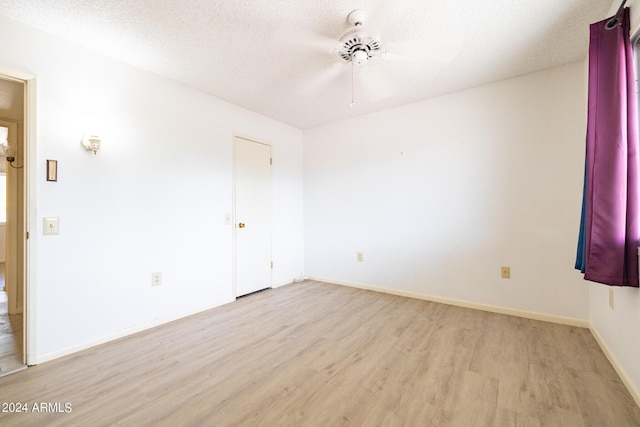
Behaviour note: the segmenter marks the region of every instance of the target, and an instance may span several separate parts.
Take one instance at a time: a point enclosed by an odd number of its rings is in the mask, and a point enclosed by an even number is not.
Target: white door
[[[234,137],[235,155],[235,278],[236,297],[271,287],[271,215],[272,205],[271,182],[271,146],[238,137]]]

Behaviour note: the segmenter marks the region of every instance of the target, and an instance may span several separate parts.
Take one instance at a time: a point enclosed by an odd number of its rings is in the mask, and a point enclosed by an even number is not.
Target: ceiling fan
[[[375,33],[369,32],[363,24],[367,14],[362,10],[354,10],[348,16],[347,20],[352,26],[343,33],[339,39],[339,47],[337,50],[338,55],[346,62],[351,62],[357,65],[365,65],[370,58],[374,58],[384,54],[384,51],[382,43]]]
[[[356,74],[369,100],[378,101],[392,96],[396,90],[388,75],[389,67],[383,64],[399,60],[410,62],[416,62],[416,53],[423,53],[435,62],[446,63],[453,60],[462,46],[462,39],[458,35],[437,38],[408,40],[385,43],[376,32],[365,25],[369,15],[363,10],[355,9],[347,17],[347,21],[350,26],[336,40],[311,31],[298,29],[288,37],[283,38],[288,42],[297,44],[306,48],[314,48],[336,59],[332,65],[316,72],[306,80],[302,92],[306,94],[314,94],[324,87],[328,86],[348,70],[351,78],[351,107],[355,105],[355,80]]]

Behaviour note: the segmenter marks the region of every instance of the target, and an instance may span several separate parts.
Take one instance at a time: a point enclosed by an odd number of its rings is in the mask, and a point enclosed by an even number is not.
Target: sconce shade
[[[8,142],[5,141],[2,145],[2,149],[7,161],[12,162],[15,160],[15,154],[13,149],[9,146]]]
[[[85,135],[82,140],[82,145],[89,151],[93,151],[94,154],[98,154],[97,153],[101,146],[101,142],[102,142],[99,136],[95,135]]]

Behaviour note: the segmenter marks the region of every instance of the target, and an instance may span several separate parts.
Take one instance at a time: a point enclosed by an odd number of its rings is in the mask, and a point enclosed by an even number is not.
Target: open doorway
[[[0,78],[0,153],[0,325],[0,376],[26,367],[25,336],[25,267],[25,226],[24,205],[25,201],[24,182],[24,110],[25,91],[24,82]]]

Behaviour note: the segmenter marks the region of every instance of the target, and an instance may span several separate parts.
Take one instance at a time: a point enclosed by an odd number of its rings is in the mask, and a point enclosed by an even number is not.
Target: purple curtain
[[[637,114],[632,46],[630,40],[629,8],[625,8],[618,25],[611,29],[606,29],[607,20],[590,25],[588,115],[583,209],[576,267],[582,271],[585,279],[609,285],[638,287],[638,245],[640,237],[638,199],[638,145]]]

